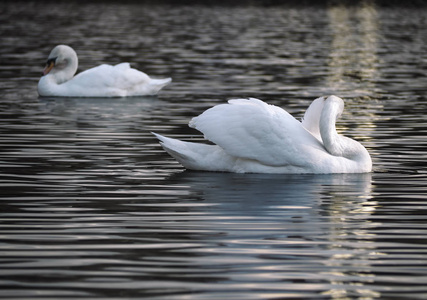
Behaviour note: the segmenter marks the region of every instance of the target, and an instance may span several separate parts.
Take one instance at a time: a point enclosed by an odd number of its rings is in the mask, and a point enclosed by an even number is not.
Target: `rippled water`
[[[133,4],[13,2],[1,4],[0,25],[0,152],[0,295],[7,299],[64,298],[234,299],[427,299],[427,196],[426,54],[427,22],[424,9],[381,8],[370,5],[294,7],[148,6]],[[374,158],[373,174],[337,175],[270,175],[187,172],[162,150],[151,131],[188,140],[202,139],[199,133],[187,127],[188,120],[210,107],[233,97],[255,97],[283,107],[298,118],[314,98],[331,93],[344,97],[347,109],[338,125],[341,132],[362,142]],[[101,63],[132,62],[133,66],[155,77],[172,76],[174,81],[158,97],[113,99],[38,98],[36,86],[47,55],[53,46],[61,43],[72,45],[80,56],[80,71]]]

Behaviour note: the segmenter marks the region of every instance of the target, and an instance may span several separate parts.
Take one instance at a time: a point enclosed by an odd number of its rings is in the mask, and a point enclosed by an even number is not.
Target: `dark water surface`
[[[81,2],[57,4],[50,2],[13,2],[0,4],[0,187],[0,297],[11,299],[130,299],[427,299],[427,127],[426,120],[427,22],[425,9],[381,8],[370,5],[353,6],[277,7],[148,6],[132,4],[92,4]],[[202,136],[187,126],[189,120],[206,109],[234,97],[256,97],[285,108],[299,118],[313,98],[334,93],[346,100],[346,110],[337,127],[341,132],[362,142],[374,158],[373,174],[339,175],[270,175],[187,172],[162,150],[151,131],[178,138],[199,140]],[[39,99],[35,87],[50,49],[60,43],[72,45],[79,55],[81,71],[102,63],[131,62],[133,66],[155,77],[173,77],[174,82],[157,97],[113,99]]]

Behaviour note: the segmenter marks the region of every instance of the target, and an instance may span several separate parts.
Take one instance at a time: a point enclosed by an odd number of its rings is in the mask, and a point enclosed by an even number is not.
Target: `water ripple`
[[[425,53],[426,19],[421,10],[375,7],[365,0],[364,5],[316,7],[196,6],[147,6],[139,4],[50,3],[49,10],[41,3],[2,4],[0,53],[6,62],[0,67],[0,208],[0,289],[3,297],[16,299],[43,298],[118,299],[426,299],[426,245],[427,185],[426,144]],[[222,174],[186,171],[161,149],[151,131],[186,140],[202,141],[201,134],[187,126],[190,119],[210,107],[234,97],[256,97],[285,108],[299,119],[314,97],[335,93],[346,100],[346,110],[337,125],[339,131],[362,142],[374,158],[373,174],[299,175]],[[117,99],[37,98],[36,85],[47,54],[56,42],[71,44],[79,53],[80,71],[102,63],[132,62],[133,66],[157,77],[172,76],[174,81],[159,96]]]

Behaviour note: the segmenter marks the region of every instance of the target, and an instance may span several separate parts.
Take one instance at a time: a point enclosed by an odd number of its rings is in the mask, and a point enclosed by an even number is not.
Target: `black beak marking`
[[[53,58],[51,58],[47,60],[46,65],[48,65],[55,64],[57,57]]]

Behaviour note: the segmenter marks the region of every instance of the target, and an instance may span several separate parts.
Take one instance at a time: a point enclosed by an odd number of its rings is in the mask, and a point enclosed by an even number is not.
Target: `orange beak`
[[[46,65],[46,66],[43,71],[43,76],[48,74],[52,69],[55,65],[55,62],[53,60],[49,60]]]

